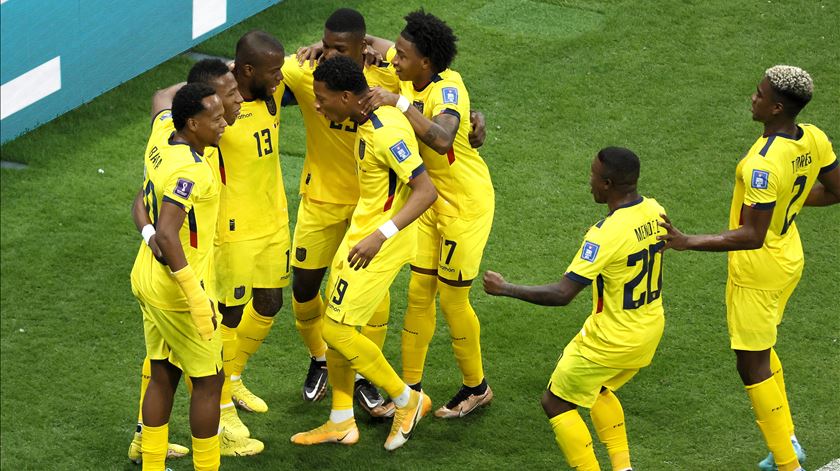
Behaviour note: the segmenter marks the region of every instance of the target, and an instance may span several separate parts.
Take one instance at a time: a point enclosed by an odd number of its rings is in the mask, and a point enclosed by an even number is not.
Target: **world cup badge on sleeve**
[[[594,262],[597,256],[600,246],[597,244],[586,240],[581,251],[581,259],[591,262]]]
[[[752,173],[751,186],[756,189],[768,189],[769,172],[762,170],[754,169]]]
[[[404,140],[400,140],[395,144],[389,147],[390,150],[398,162],[402,163],[404,161],[411,155],[411,153]]]
[[[443,104],[458,104],[458,92],[457,88],[453,87],[443,87],[442,92]]]

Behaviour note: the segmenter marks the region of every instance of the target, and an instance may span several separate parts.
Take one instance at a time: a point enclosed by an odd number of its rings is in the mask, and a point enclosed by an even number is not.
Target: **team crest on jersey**
[[[174,194],[188,200],[194,185],[194,182],[183,178],[179,178],[173,191]]]
[[[240,286],[235,288],[234,289],[234,297],[237,299],[241,299],[245,294],[245,290],[246,292],[245,286]]]
[[[295,253],[296,260],[299,262],[304,262],[306,258],[307,252],[306,248],[301,247],[297,247]]]
[[[581,251],[581,257],[582,259],[590,262],[594,262],[601,247],[597,244],[587,241],[586,240]]]
[[[423,113],[424,111],[424,102],[420,100],[416,100],[413,102],[413,106],[421,112],[419,113]]]
[[[358,151],[359,159],[362,160],[364,159],[365,153],[366,144],[364,140],[360,138],[359,143]]]
[[[761,170],[754,169],[752,173],[751,186],[756,189],[768,189],[769,172]]]
[[[457,88],[453,87],[443,87],[442,92],[443,104],[458,104],[458,92]]]
[[[277,112],[277,107],[276,102],[273,96],[271,96],[265,101],[268,112],[273,116],[275,116]]]
[[[400,140],[395,144],[389,147],[391,152],[397,160],[400,163],[406,160],[411,154],[411,153],[404,140]]]

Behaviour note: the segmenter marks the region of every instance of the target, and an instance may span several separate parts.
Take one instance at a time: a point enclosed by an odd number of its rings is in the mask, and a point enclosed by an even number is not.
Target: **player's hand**
[[[364,66],[376,65],[380,63],[384,60],[381,54],[375,49],[371,45],[367,45],[363,53]]]
[[[153,234],[149,239],[148,245],[156,259],[161,260],[163,259],[163,255],[161,250],[156,240],[156,234]]]
[[[668,216],[664,214],[660,214],[660,216],[663,220],[658,223],[660,227],[664,228],[668,232],[664,235],[657,236],[657,240],[661,240],[667,242],[662,250],[663,252],[670,248],[679,251],[685,250],[687,247],[688,236],[687,236],[673,226]]]
[[[308,60],[310,68],[315,66],[316,62],[320,61],[323,51],[323,44],[320,42],[307,46],[300,47],[296,52],[296,55],[299,65],[303,65]]]
[[[507,283],[501,274],[488,270],[483,274],[483,282],[485,293],[495,296],[499,296],[504,294],[504,290]]]
[[[213,334],[217,326],[215,311],[213,307],[212,302],[208,299],[206,303],[201,303],[196,306],[190,306],[190,312],[192,320],[197,329],[199,334],[203,340],[209,341],[213,338]]]
[[[482,146],[486,138],[485,119],[483,113],[476,111],[470,111],[470,117],[471,129],[468,136],[471,147],[478,148]]]
[[[362,105],[364,115],[368,115],[377,108],[381,106],[396,106],[399,96],[398,95],[380,87],[372,87],[369,94],[358,103]]]
[[[379,251],[382,245],[387,239],[381,231],[377,230],[366,237],[351,249],[347,259],[351,268],[358,270],[362,268],[366,268],[374,257]]]

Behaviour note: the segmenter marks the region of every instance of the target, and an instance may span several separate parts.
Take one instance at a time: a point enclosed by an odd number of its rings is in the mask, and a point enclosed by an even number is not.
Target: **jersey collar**
[[[607,216],[611,215],[620,209],[621,209],[634,206],[640,204],[644,200],[644,196],[640,196],[637,200],[632,201],[619,206],[609,213]]]

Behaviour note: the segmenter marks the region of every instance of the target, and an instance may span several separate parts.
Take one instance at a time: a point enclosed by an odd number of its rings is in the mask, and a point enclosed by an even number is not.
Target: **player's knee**
[[[218,309],[222,316],[222,324],[230,328],[236,328],[241,321],[242,313],[244,309],[244,305],[232,306],[228,306],[219,302]]]
[[[283,289],[278,288],[274,289],[254,289],[253,304],[254,309],[261,315],[267,317],[273,317],[279,312],[283,305],[282,290]]]
[[[563,413],[575,409],[574,405],[558,397],[549,390],[545,390],[541,398],[541,404],[545,413],[548,418],[552,418]]]
[[[465,287],[457,286],[452,286],[442,282],[440,284],[440,306],[444,314],[455,313],[466,311],[469,306],[470,308],[469,293],[470,289],[469,286]]]
[[[312,300],[318,295],[325,272],[327,268],[312,270],[293,267],[292,286],[293,295],[295,300],[300,303],[306,302]]]

